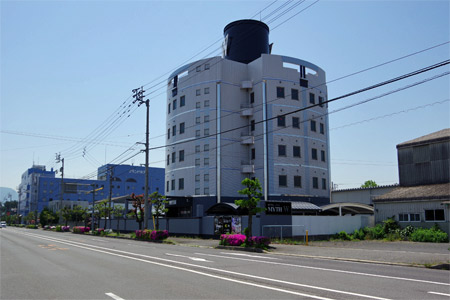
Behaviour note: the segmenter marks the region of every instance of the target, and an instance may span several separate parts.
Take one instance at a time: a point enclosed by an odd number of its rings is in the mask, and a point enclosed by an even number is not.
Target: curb
[[[217,249],[221,249],[235,251],[253,252],[260,253],[264,253],[264,250],[259,248],[248,248],[244,247],[228,246],[224,246],[220,245],[213,248]]]

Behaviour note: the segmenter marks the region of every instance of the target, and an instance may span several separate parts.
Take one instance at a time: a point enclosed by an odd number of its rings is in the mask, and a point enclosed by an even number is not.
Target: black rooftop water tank
[[[248,20],[241,20],[235,21],[229,24],[224,28],[225,46],[225,58],[231,60],[247,64],[260,57],[264,53],[269,54],[269,28],[265,23],[255,20]]]

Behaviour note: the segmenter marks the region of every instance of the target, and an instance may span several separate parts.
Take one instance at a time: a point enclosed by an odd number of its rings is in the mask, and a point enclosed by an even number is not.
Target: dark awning
[[[237,205],[233,203],[218,203],[211,206],[207,211],[206,209],[206,214],[211,215],[242,215],[248,213]]]

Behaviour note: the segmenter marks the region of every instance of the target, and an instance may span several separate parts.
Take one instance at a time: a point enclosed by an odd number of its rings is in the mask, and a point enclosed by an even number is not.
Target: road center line
[[[418,282],[431,284],[442,285],[450,286],[450,284],[448,283],[435,282],[431,281],[416,279],[391,276],[374,274],[349,271],[333,269],[314,267],[299,265],[285,263],[266,261],[250,259],[246,258],[242,258],[227,256],[216,255],[212,254],[200,253],[196,253],[194,254],[215,257],[226,258],[228,259],[241,260],[269,264],[280,265],[300,268],[318,270],[350,274],[365,276],[384,278],[391,279]]]
[[[106,295],[116,300],[126,300],[112,293],[105,293]]]
[[[98,246],[80,243],[69,243],[63,240],[32,234],[22,232],[22,234],[38,238],[45,239],[89,250],[108,254],[158,265],[182,270],[202,275],[240,283],[260,287],[260,285],[248,282],[243,282],[229,278],[210,274],[202,272],[161,263],[137,258],[96,249],[92,248],[104,249],[107,250],[146,258],[156,260],[179,264],[192,267],[200,268],[212,271],[235,275],[255,279],[302,287],[349,295],[365,298],[384,300],[388,300],[388,299],[379,297],[344,291],[309,285],[286,281],[270,278],[247,274],[209,267],[171,260],[139,254],[113,249],[106,248]],[[262,286],[262,287],[287,293],[319,299],[327,299],[321,297],[299,293],[291,291],[278,289],[278,288],[266,286]],[[75,245],[80,244],[82,245]]]

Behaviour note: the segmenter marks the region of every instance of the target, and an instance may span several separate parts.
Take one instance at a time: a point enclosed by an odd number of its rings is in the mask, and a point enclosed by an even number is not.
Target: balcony
[[[241,162],[241,173],[242,173],[246,174],[255,173],[254,168],[254,164],[250,164],[249,162]]]
[[[247,133],[242,132],[241,135],[241,145],[253,145],[254,143],[254,136],[251,135]]]
[[[254,86],[253,85],[252,81],[242,81],[241,84],[241,89],[250,89]]]
[[[249,117],[253,116],[253,107],[252,107],[249,105],[243,104],[245,105],[241,105],[241,117]]]

